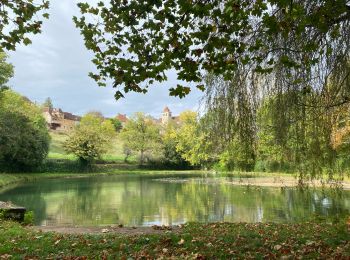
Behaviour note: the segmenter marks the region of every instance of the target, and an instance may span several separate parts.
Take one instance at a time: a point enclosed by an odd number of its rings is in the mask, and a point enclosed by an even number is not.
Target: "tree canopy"
[[[9,168],[18,168],[23,170],[40,165],[47,155],[48,154],[50,139],[45,120],[42,115],[40,110],[37,106],[18,94],[10,90],[4,90],[0,105],[0,164],[2,164]]]
[[[124,142],[124,150],[127,151],[129,150],[141,153],[140,154],[140,164],[142,165],[145,160],[145,156],[148,156],[152,153],[156,153],[157,150],[160,150],[161,146],[160,134],[159,129],[155,123],[151,119],[146,117],[143,113],[136,113],[133,117],[128,120],[125,125],[120,134],[121,138]]]
[[[44,107],[51,109],[53,109],[53,103],[51,98],[49,96],[48,99],[47,97],[42,105]]]
[[[183,111],[179,116],[180,125],[177,130],[175,134],[176,146],[176,152],[180,153],[181,157],[192,165],[202,165],[210,158],[205,148],[208,144],[205,140],[205,133],[202,131],[200,131],[197,113],[192,111]]]
[[[6,62],[7,56],[5,53],[1,52],[0,53],[0,88],[5,86],[5,85],[12,76],[13,76],[14,72],[13,65],[9,63]]]
[[[66,142],[65,141],[64,147],[67,153],[71,153],[78,157],[83,166],[89,166],[93,160],[98,159],[107,151],[111,144],[111,140],[115,135],[115,131],[114,127],[111,122],[100,117],[95,113],[89,113],[82,117],[80,124],[76,126],[74,130],[70,135]]]
[[[45,120],[42,116],[41,111],[37,106],[22,96],[12,91],[5,85],[13,75],[13,66],[6,62],[7,55],[0,51],[0,138],[0,165],[13,169],[17,168],[23,170],[40,165],[48,153],[50,139]]]
[[[206,73],[212,73],[217,76],[222,76],[224,80],[234,80],[241,91],[254,95],[257,91],[256,86],[259,81],[259,93],[269,87],[268,91],[290,88],[306,88],[310,86],[315,89],[323,89],[325,80],[334,69],[342,71],[344,62],[349,58],[350,3],[345,0],[262,0],[256,1],[244,0],[240,1],[232,0],[183,1],[167,0],[145,1],[132,0],[128,1],[111,1],[107,4],[101,1],[96,5],[83,2],[78,5],[83,16],[74,18],[76,25],[81,31],[87,48],[95,53],[93,61],[99,71],[89,75],[104,87],[108,79],[113,79],[117,100],[129,91],[146,92],[151,83],[166,81],[168,70],[176,69],[178,81],[186,83],[170,87],[170,95],[182,97],[189,93],[193,84],[200,89],[204,90],[203,77]],[[337,83],[341,86],[348,72],[338,73]],[[349,92],[334,102],[344,102],[349,99]],[[270,75],[274,76],[272,82]]]
[[[275,141],[296,140],[293,150],[297,162],[311,162],[300,165],[303,171],[310,166],[314,170],[326,154],[320,154],[317,147],[326,146],[330,136],[329,128],[321,126],[318,122],[329,123],[328,119],[333,113],[333,108],[345,106],[350,103],[350,3],[346,0],[262,0],[256,1],[244,0],[240,1],[232,0],[181,1],[170,0],[142,1],[130,0],[101,2],[96,5],[83,2],[78,4],[82,15],[73,19],[84,38],[86,47],[95,54],[93,61],[98,71],[89,75],[103,87],[111,79],[116,90],[115,99],[123,97],[125,93],[132,91],[146,93],[149,87],[156,82],[167,81],[169,71],[176,71],[179,84],[170,87],[170,95],[185,97],[194,86],[205,91],[204,105],[206,113],[205,120],[205,138],[210,138],[212,148],[220,152],[222,161],[234,156],[236,163],[247,169],[252,167],[258,155],[257,146],[265,137],[265,142]],[[259,131],[258,114],[265,102],[274,99],[269,108],[275,116],[268,119],[278,131],[268,133],[273,135],[268,136]],[[312,138],[312,130],[323,135],[318,138]]]
[[[109,119],[111,123],[112,123],[116,131],[116,132],[120,132],[123,126],[121,121],[119,119],[115,118],[111,118]]]
[[[32,42],[28,37],[29,34],[37,34],[41,32],[42,22],[38,17],[49,18],[49,14],[44,12],[45,10],[49,8],[49,1],[45,0],[0,0],[0,51],[7,50],[16,50],[16,45],[22,43],[26,45],[30,44]]]

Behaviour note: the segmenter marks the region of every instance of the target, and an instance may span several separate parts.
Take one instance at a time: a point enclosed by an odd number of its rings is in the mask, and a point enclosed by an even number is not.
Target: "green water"
[[[48,179],[19,185],[12,189],[0,191],[0,201],[11,201],[35,212],[35,225],[61,225],[94,226],[114,224],[121,224],[128,226],[173,225],[191,221],[210,222],[216,221],[239,222],[296,222],[311,219],[316,215],[330,218],[350,213],[350,191],[339,193],[330,191],[314,190],[302,191],[295,189],[238,187],[227,183],[234,177],[214,177],[190,174],[166,175],[146,175],[124,175],[86,178]]]

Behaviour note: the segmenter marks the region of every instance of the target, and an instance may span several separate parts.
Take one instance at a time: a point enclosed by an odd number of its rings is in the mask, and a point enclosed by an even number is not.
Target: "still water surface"
[[[338,215],[345,215],[350,213],[350,191],[345,191],[340,194],[333,191],[314,190],[302,191],[295,189],[241,187],[228,184],[235,177],[222,177],[187,174],[141,175],[126,175],[80,178],[38,180],[34,182],[21,184],[11,189],[0,191],[0,201],[11,201],[35,212],[35,225],[60,225],[93,226],[116,224],[121,224],[128,226],[173,225],[191,221],[210,222],[217,221],[240,222],[295,222],[309,219],[316,215],[320,215],[328,218]]]

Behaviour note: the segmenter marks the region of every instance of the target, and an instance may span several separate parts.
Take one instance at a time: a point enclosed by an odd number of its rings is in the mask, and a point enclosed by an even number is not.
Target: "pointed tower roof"
[[[163,111],[164,112],[170,112],[170,109],[166,106]]]

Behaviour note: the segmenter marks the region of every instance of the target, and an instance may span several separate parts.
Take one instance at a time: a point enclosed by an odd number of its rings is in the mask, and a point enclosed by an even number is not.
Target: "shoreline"
[[[16,185],[21,183],[35,181],[41,179],[45,179],[68,178],[86,178],[100,176],[108,176],[126,174],[163,174],[167,173],[172,174],[182,173],[205,174],[205,171],[189,170],[157,170],[137,169],[133,170],[117,169],[115,171],[107,172],[85,172],[87,173],[82,172],[74,173],[75,172],[69,173],[64,172],[50,173],[0,173],[0,190],[4,189],[11,185]]]
[[[110,234],[119,235],[145,235],[158,234],[177,233],[181,230],[184,225],[168,226],[161,226],[153,225],[155,226],[131,227],[127,227],[114,225],[93,227],[68,226],[30,226],[29,229],[35,231],[47,233],[48,232],[53,232],[62,234],[79,235],[87,234],[94,235]]]
[[[237,186],[252,186],[256,187],[277,188],[293,188],[300,187],[297,179],[292,177],[288,177],[284,176],[285,177],[273,177],[275,178],[268,177],[246,178],[242,178],[237,181],[228,181],[223,183]],[[319,180],[314,180],[310,181],[305,181],[303,187],[312,188],[341,188],[344,190],[350,190],[350,182],[343,181],[341,182],[330,182]]]
[[[225,172],[219,173],[210,171],[198,170],[159,170],[137,169],[131,170],[117,169],[113,171],[103,172],[69,173],[18,173],[0,173],[0,191],[10,189],[15,186],[22,183],[34,181],[42,179],[73,178],[85,178],[101,176],[109,176],[127,174],[142,174],[147,175],[151,174],[158,175],[171,174],[206,175],[214,177],[234,177],[238,180],[224,181],[220,182],[221,184],[225,184],[237,186],[249,186],[267,188],[291,188],[300,187],[298,181],[294,174],[280,173],[250,172]],[[350,190],[350,181],[347,176],[346,181],[335,182],[335,181],[330,182],[326,180],[309,180],[304,182],[304,187],[311,188],[340,188],[344,190]]]

